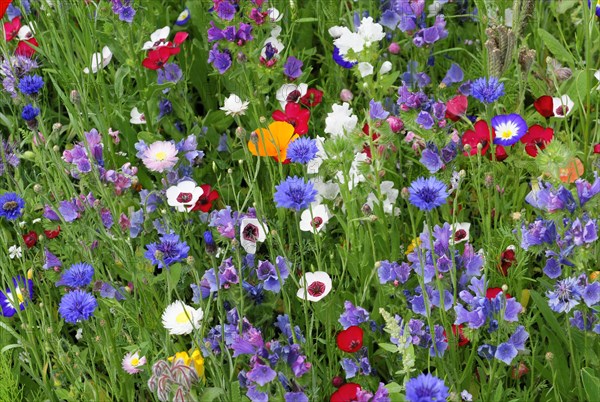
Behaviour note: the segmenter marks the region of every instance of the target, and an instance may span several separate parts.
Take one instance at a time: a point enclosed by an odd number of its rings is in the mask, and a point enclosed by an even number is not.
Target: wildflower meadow
[[[0,83],[0,401],[346,402],[535,401],[599,401],[600,390],[600,0],[1,0]]]

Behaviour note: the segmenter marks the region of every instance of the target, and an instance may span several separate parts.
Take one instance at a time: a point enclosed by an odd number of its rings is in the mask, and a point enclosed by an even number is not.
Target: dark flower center
[[[3,209],[7,211],[11,211],[17,208],[18,207],[18,203],[15,201],[8,201],[3,204]]]
[[[563,106],[561,105],[556,109],[555,114],[560,116],[564,116],[568,113],[569,109],[568,106]]]
[[[351,350],[355,350],[360,344],[360,342],[356,340],[352,340],[349,345],[349,349]]]
[[[191,193],[180,193],[177,198],[177,201],[180,203],[189,203],[192,199],[193,197]]]
[[[243,237],[244,239],[249,241],[256,242],[256,241],[258,237],[259,231],[258,227],[252,224],[247,224],[243,231]]]
[[[424,188],[418,191],[418,197],[426,203],[431,203],[435,201],[436,197],[436,195],[434,191],[433,191],[429,188]]]
[[[321,226],[323,222],[323,219],[319,217],[315,217],[312,221],[312,226],[315,228],[317,228]]]
[[[307,290],[308,294],[314,297],[318,297],[322,295],[325,291],[326,288],[325,284],[319,281],[315,281],[308,286]]]
[[[162,251],[162,258],[165,262],[168,259],[176,257],[179,253],[178,248],[178,244],[173,242],[165,242],[159,245],[158,249],[161,253]]]
[[[297,102],[297,101],[301,96],[301,94],[299,90],[295,90],[291,92],[290,92],[287,97],[286,100],[288,102]]]
[[[455,232],[454,238],[455,242],[457,242],[466,238],[467,234],[465,230],[464,229],[460,229]]]

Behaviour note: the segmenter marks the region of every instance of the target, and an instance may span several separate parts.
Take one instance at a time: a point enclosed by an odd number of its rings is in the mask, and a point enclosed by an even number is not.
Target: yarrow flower
[[[97,306],[97,301],[93,295],[83,290],[74,290],[64,295],[61,300],[58,311],[62,318],[67,322],[73,324],[83,320],[88,320],[93,314]]]
[[[472,96],[484,103],[492,103],[496,101],[504,95],[504,84],[499,82],[499,80],[495,77],[485,78],[484,76],[473,81],[472,86]]]
[[[491,119],[491,123],[494,130],[494,143],[498,145],[511,146],[517,142],[526,134],[528,129],[527,124],[523,118],[518,114],[514,114],[496,116]]]
[[[409,189],[409,202],[420,209],[425,211],[429,211],[444,204],[448,196],[447,187],[443,182],[434,177],[430,177],[426,179],[421,177],[414,181]]]
[[[306,182],[301,178],[295,176],[293,177],[289,177],[278,185],[274,195],[274,199],[278,207],[292,209],[298,211],[307,208],[310,203],[314,202],[317,192],[310,181]]]
[[[422,402],[445,401],[449,395],[448,393],[449,389],[444,383],[444,381],[430,374],[420,374],[419,376],[410,380],[406,384],[406,400],[409,402]]]
[[[10,220],[15,220],[21,216],[22,216],[25,205],[25,201],[19,196],[15,193],[4,193],[0,198],[0,217]]]
[[[190,248],[185,241],[181,242],[179,237],[177,234],[171,233],[160,237],[160,242],[156,243],[152,243],[146,246],[147,250],[144,255],[154,265],[161,269],[181,261],[188,257],[188,253]]]
[[[81,288],[85,287],[91,283],[94,273],[94,268],[90,264],[84,263],[78,263],[73,265],[63,273],[59,281],[56,282],[55,286],[66,286],[72,288]]]

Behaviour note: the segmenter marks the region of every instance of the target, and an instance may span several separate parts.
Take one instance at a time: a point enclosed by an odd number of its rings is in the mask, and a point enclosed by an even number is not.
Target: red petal
[[[362,389],[359,384],[353,383],[346,383],[340,387],[337,391],[332,394],[330,398],[330,402],[349,402],[356,401],[357,396],[357,392]]]
[[[337,335],[336,340],[337,345],[342,351],[350,353],[354,353],[361,349],[363,345],[363,331],[360,327],[356,326],[352,326],[342,331]]]
[[[187,32],[177,32],[174,37],[173,42],[177,45],[179,45],[185,41],[189,35]]]
[[[13,0],[0,0],[0,19],[3,18],[8,7],[12,1]]]
[[[280,110],[277,110],[272,113],[272,118],[277,121],[287,121],[287,117],[285,113],[284,112]]]
[[[38,46],[38,42],[35,38],[31,38],[31,39],[24,41],[20,41],[15,51],[15,54],[31,58],[36,52],[36,47]]]
[[[543,95],[534,102],[534,106],[537,111],[541,115],[546,118],[554,116],[553,105],[553,98],[547,95]]]

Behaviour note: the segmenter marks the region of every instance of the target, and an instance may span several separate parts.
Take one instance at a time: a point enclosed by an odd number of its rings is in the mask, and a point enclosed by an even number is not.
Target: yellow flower
[[[411,243],[407,248],[406,252],[404,253],[407,255],[413,252],[413,251],[416,247],[421,245],[421,241],[419,237],[415,238],[414,238]]]
[[[168,358],[168,361],[171,362],[176,359],[182,359],[185,365],[191,367],[192,362],[197,373],[200,378],[204,378],[205,370],[204,364],[204,360],[198,349],[195,349],[190,356],[187,351],[181,352],[177,352],[175,355]]]

